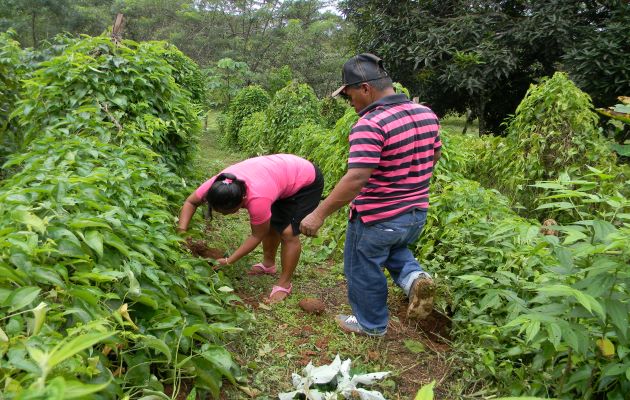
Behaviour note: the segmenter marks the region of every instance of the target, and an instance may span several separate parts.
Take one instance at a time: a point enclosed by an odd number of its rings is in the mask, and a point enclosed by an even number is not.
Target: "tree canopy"
[[[292,78],[308,84],[321,96],[329,93],[338,85],[341,66],[351,52],[347,44],[350,27],[341,16],[326,10],[329,2],[318,0],[145,0],[54,0],[0,0],[3,15],[0,19],[0,32],[11,28],[17,30],[17,38],[23,46],[40,46],[55,35],[62,32],[97,35],[106,31],[117,12],[125,14],[124,38],[140,41],[149,40],[165,40],[175,45],[203,67],[216,66],[220,60],[229,59],[247,64],[247,73],[242,77],[242,86],[257,82],[271,90],[270,76],[287,65],[291,73]],[[221,74],[213,70],[212,75]]]
[[[353,39],[357,48],[378,54],[385,59],[393,76],[435,109],[439,114],[470,109],[480,118],[480,130],[498,132],[505,117],[513,113],[531,83],[558,70],[565,70],[598,102],[607,102],[630,89],[630,77],[626,69],[630,61],[630,50],[626,35],[630,10],[628,3],[619,0],[603,1],[592,0],[569,2],[561,0],[540,1],[526,0],[433,0],[411,1],[344,0],[341,6],[349,21],[356,25],[356,34]]]

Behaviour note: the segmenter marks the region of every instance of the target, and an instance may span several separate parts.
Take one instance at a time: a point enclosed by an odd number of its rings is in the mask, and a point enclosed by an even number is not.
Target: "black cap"
[[[373,54],[367,53],[363,53],[349,59],[344,65],[342,71],[342,86],[332,93],[331,96],[334,97],[340,94],[347,86],[379,79],[389,76],[383,67],[383,63],[382,59]]]

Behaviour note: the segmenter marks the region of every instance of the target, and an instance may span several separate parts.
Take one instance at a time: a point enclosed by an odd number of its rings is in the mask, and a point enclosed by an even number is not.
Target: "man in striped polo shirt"
[[[407,246],[416,242],[425,223],[428,206],[429,185],[434,166],[440,156],[439,122],[434,113],[427,107],[413,103],[403,94],[395,94],[391,79],[383,67],[382,60],[373,54],[364,53],[353,57],[344,64],[342,74],[343,85],[331,95],[341,95],[348,99],[360,117],[350,132],[350,147],[347,172],[324,201],[301,222],[301,232],[313,237],[330,214],[351,202],[351,213],[347,228],[344,255],[344,271],[348,284],[348,298],[354,315],[337,315],[336,321],[344,331],[381,337],[386,333],[388,322],[387,295],[387,281],[382,267],[387,268],[391,276],[409,297],[408,318],[426,318],[432,310],[434,287],[430,275],[422,269]]]

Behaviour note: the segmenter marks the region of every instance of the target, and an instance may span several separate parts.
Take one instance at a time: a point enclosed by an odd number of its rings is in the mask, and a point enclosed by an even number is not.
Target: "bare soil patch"
[[[185,243],[188,248],[194,256],[204,258],[216,259],[223,258],[226,251],[215,248],[208,247],[207,243],[205,241],[188,238]]]

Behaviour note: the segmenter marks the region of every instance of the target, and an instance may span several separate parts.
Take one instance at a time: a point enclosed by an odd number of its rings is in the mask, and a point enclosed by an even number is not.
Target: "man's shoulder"
[[[428,107],[424,105],[415,103],[411,101],[400,102],[400,103],[384,105],[371,110],[360,118],[359,121],[363,120],[375,125],[381,126],[385,125],[394,120],[412,117],[419,120],[433,120],[437,121],[438,119],[434,112]]]

